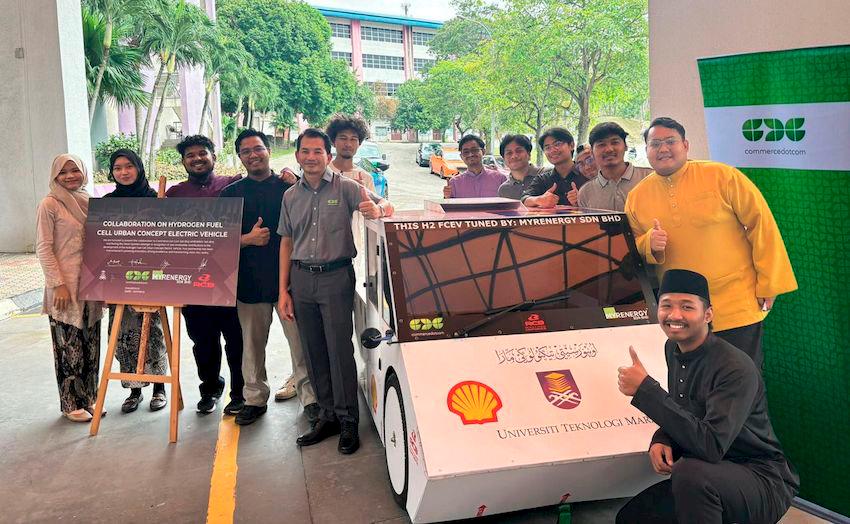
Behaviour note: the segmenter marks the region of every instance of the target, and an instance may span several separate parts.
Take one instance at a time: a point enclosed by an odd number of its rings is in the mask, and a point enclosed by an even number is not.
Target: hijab
[[[49,195],[59,201],[81,225],[85,224],[88,210],[89,198],[90,197],[85,188],[88,181],[88,172],[86,166],[78,156],[70,154],[60,154],[53,160],[49,185],[50,191]],[[68,161],[73,162],[79,169],[82,175],[82,183],[80,188],[74,191],[70,191],[63,187],[57,180],[60,172]]]
[[[109,179],[116,182],[116,189],[112,192],[103,196],[108,197],[157,197],[157,192],[151,188],[146,177],[144,167],[141,158],[133,151],[129,149],[117,149],[110,157]],[[122,157],[126,158],[136,168],[138,175],[135,181],[129,185],[122,185],[116,181],[113,175],[113,167],[117,159]]]

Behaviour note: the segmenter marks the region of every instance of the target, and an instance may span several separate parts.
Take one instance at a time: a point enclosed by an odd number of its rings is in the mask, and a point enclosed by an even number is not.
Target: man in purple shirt
[[[217,403],[223,392],[225,381],[220,375],[222,354],[220,336],[225,338],[225,352],[230,370],[231,388],[231,400],[223,410],[226,415],[236,415],[244,405],[243,391],[242,358],[243,348],[241,328],[235,307],[220,307],[193,305],[182,308],[188,334],[193,343],[193,352],[198,369],[201,398],[197,405],[197,413],[210,413],[214,411]],[[242,175],[228,176],[219,176],[214,173],[216,156],[214,143],[204,135],[188,136],[176,146],[189,179],[170,188],[166,193],[166,197],[218,197],[225,187],[242,178]]]
[[[459,141],[458,146],[461,156],[467,166],[467,170],[449,180],[444,190],[444,198],[453,198],[497,197],[499,188],[506,180],[506,176],[497,171],[485,168],[482,162],[485,143],[481,138],[473,135],[466,135]]]

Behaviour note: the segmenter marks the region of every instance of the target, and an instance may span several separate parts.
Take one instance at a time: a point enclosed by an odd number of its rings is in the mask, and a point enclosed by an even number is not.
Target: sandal
[[[132,395],[127,398],[123,403],[120,410],[124,413],[130,413],[136,410],[143,399],[144,398],[142,394],[137,395]]]
[[[94,416],[95,410],[95,406],[93,405],[85,408],[84,408],[87,412],[93,416]],[[107,415],[107,410],[104,409],[101,415],[101,417],[103,417]]]
[[[153,393],[150,403],[150,411],[157,411],[165,407],[167,403],[167,398],[165,392],[157,392]]]
[[[79,409],[71,412],[65,413],[63,411],[63,415],[68,419],[74,422],[89,422],[92,420],[92,416],[89,412],[84,409]]]

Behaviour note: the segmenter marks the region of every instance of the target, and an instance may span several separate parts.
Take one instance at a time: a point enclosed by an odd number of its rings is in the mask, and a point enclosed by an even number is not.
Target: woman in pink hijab
[[[102,316],[102,303],[81,301],[77,297],[82,258],[85,221],[88,209],[89,195],[85,189],[88,177],[86,166],[78,156],[63,153],[55,158],[52,165],[49,185],[50,193],[40,202],[37,213],[37,254],[45,276],[45,290],[42,311],[49,316],[61,410],[65,417],[76,422],[87,422],[91,420],[97,395],[100,343],[100,320]]]

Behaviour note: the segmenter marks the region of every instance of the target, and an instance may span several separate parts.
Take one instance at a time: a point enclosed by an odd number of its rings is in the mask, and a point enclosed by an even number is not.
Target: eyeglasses
[[[563,146],[565,142],[557,140],[556,140],[548,144],[545,144],[543,147],[544,152],[549,151],[555,148],[559,148]]]
[[[595,164],[595,160],[593,156],[589,156],[585,158],[585,159],[577,161],[576,163],[580,165],[583,164],[587,166],[591,166]]]
[[[250,156],[251,153],[261,154],[268,149],[263,146],[256,146],[258,147],[242,149],[237,153],[241,156]]]
[[[651,149],[659,149],[662,145],[666,145],[668,147],[672,147],[682,141],[677,137],[670,137],[662,140],[652,140],[647,143],[647,147]]]
[[[464,156],[476,155],[482,153],[483,150],[479,148],[474,148],[476,149],[469,149],[461,150],[461,155]]]

